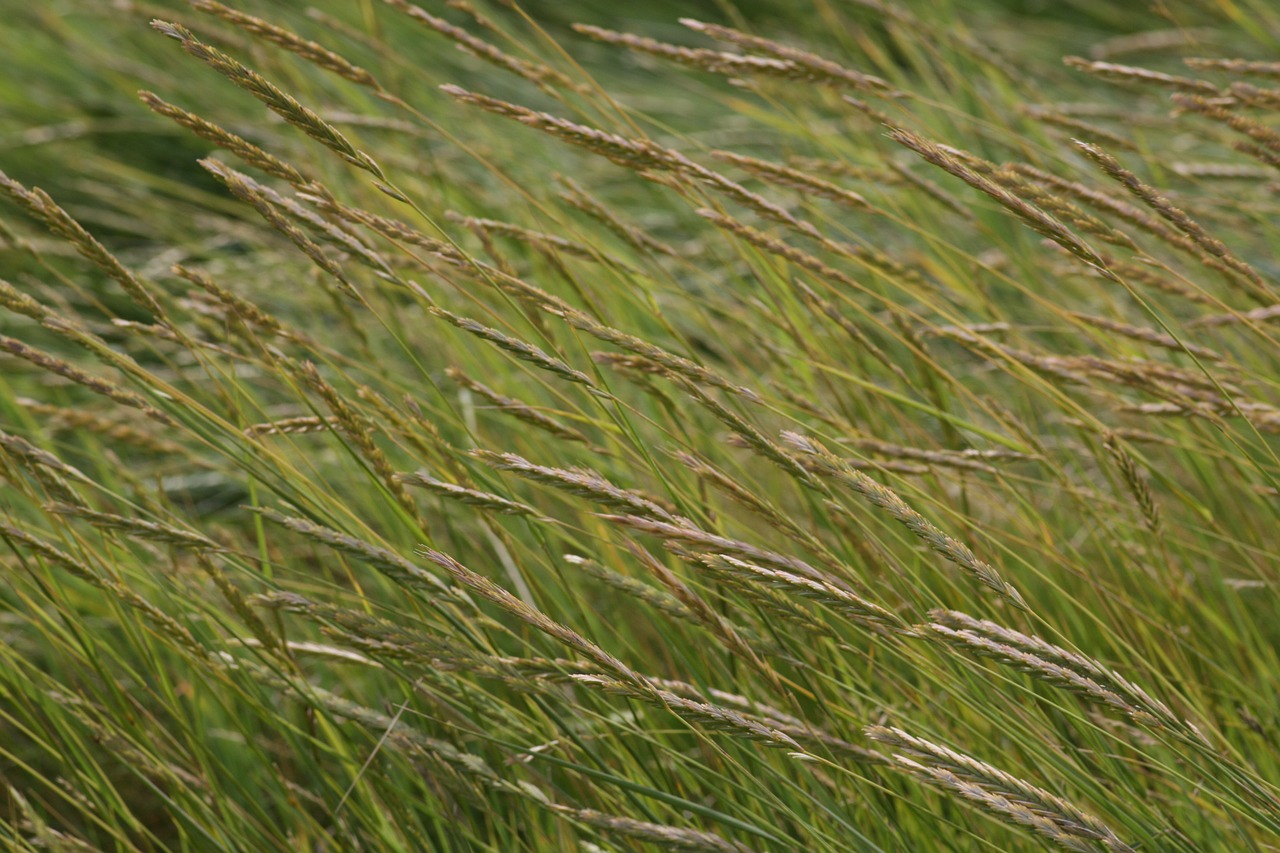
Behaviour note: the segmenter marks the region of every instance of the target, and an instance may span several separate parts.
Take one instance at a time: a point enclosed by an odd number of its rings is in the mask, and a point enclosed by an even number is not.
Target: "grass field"
[[[1142,3],[837,0],[678,3],[355,2],[0,0],[0,569],[0,837],[9,850],[975,851],[1263,851],[1280,849],[1280,170],[1280,8],[1271,0]]]

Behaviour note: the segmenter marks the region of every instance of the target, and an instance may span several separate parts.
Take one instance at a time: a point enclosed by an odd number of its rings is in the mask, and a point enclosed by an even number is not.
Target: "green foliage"
[[[1264,850],[1280,838],[1280,622],[1275,619],[1280,558],[1280,316],[1277,209],[1280,14],[1268,3],[1067,4],[906,2],[629,4],[404,3],[111,3],[68,0],[6,9],[0,150],[0,571],[0,834],[12,849],[445,850]]]

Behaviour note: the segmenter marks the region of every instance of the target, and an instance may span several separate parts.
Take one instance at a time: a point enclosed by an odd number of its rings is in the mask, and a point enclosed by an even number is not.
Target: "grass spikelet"
[[[1075,56],[1067,56],[1062,60],[1066,65],[1105,79],[1124,82],[1145,83],[1189,93],[1215,96],[1220,94],[1218,87],[1207,81],[1173,75],[1144,68],[1101,61],[1093,61]]]
[[[813,462],[822,475],[834,478],[898,520],[936,552],[962,568],[983,584],[1001,595],[1021,609],[1029,609],[1018,590],[1006,581],[994,567],[978,558],[966,545],[943,532],[935,525],[905,503],[895,492],[854,468],[830,452],[813,438],[786,431],[783,435],[784,442]]]
[[[522,601],[485,577],[476,573],[444,553],[424,548],[419,551],[424,558],[441,567],[458,582],[517,618],[585,656],[611,673],[622,678],[632,689],[638,688],[643,694],[652,694],[654,690],[645,678],[599,646],[572,629],[551,619],[538,610]]]
[[[839,582],[800,559],[766,550],[742,541],[710,533],[689,525],[682,525],[631,515],[601,514],[601,518],[639,532],[657,536],[668,542],[688,545],[710,552],[721,552],[738,555],[750,560],[804,576],[835,584]]]
[[[700,851],[707,853],[750,853],[751,848],[735,842],[731,842],[713,833],[622,817],[585,809],[574,808],[556,804],[549,807],[552,812],[572,821],[596,828],[612,834],[652,844],[665,849]]]
[[[283,119],[337,154],[346,161],[371,173],[380,180],[386,180],[386,176],[376,162],[362,152],[357,150],[343,134],[315,113],[271,83],[264,77],[217,49],[203,43],[188,29],[178,24],[153,19],[151,26],[162,34],[178,41],[187,53],[206,64],[240,88],[248,92]]]
[[[136,304],[159,319],[165,319],[165,312],[143,281],[127,268],[81,225],[40,188],[29,189],[0,170],[0,193],[25,210],[29,215],[43,223],[50,231],[68,241],[76,251],[116,282]]]
[[[1104,445],[1137,502],[1147,527],[1155,535],[1161,535],[1161,519],[1159,509],[1147,479],[1132,456],[1122,447],[1117,436],[1108,432],[1103,438]]]
[[[164,425],[172,425],[173,421],[169,416],[150,405],[142,395],[124,389],[112,382],[89,374],[62,359],[12,338],[0,334],[0,350],[22,359],[41,369],[61,377],[122,405],[137,409]]]
[[[244,429],[244,434],[249,437],[324,432],[335,428],[338,424],[338,419],[334,416],[323,417],[317,416],[300,416],[255,424]]]
[[[761,402],[759,395],[751,389],[731,382],[711,369],[678,355],[669,352],[647,341],[596,321],[583,312],[574,310],[564,311],[548,309],[560,316],[577,329],[659,365],[673,374],[684,377],[694,383],[707,385],[723,389],[754,402]]]
[[[1150,186],[1140,181],[1134,173],[1124,168],[1118,160],[1096,145],[1076,140],[1076,146],[1105,173],[1129,192],[1186,235],[1205,253],[1219,260],[1231,269],[1246,278],[1251,285],[1250,293],[1257,298],[1274,301],[1275,297],[1270,287],[1253,267],[1232,253],[1224,243],[1209,235],[1201,225]]]
[[[914,151],[926,160],[988,195],[1017,216],[1033,230],[1052,240],[1073,255],[1084,261],[1104,274],[1109,274],[1104,261],[1097,253],[1061,223],[1040,209],[1024,201],[994,181],[980,174],[952,153],[914,133],[900,128],[890,130],[889,138]]]
[[[485,326],[474,319],[458,316],[442,308],[433,305],[429,310],[436,316],[469,333],[492,343],[500,349],[511,354],[520,360],[534,365],[570,382],[584,385],[599,394],[603,394],[588,375],[549,355],[538,347],[495,329]]]
[[[765,181],[796,190],[805,195],[820,197],[857,210],[866,211],[872,210],[870,203],[858,193],[845,189],[796,169],[728,151],[713,151],[711,156],[739,167]]]
[[[654,39],[584,24],[574,24],[573,29],[580,34],[605,43],[622,46],[634,51],[669,60],[689,67],[727,75],[742,75],[755,74],[794,80],[819,81],[818,75],[796,63],[782,59],[743,55],[701,48],[691,48],[664,43]]]
[[[1217,58],[1187,57],[1182,60],[1188,67],[1197,70],[1216,70],[1238,75],[1255,75],[1280,80],[1280,62],[1270,61],[1258,61],[1230,58]]]
[[[980,620],[956,611],[936,610],[929,613],[934,621],[926,627],[942,642],[978,655],[993,658],[1096,702],[1120,711],[1142,725],[1188,734],[1203,742],[1203,736],[1193,727],[1177,718],[1167,706],[1124,678],[1089,658],[987,620]]]
[[[53,563],[69,574],[99,589],[139,612],[160,632],[171,639],[179,649],[200,659],[207,659],[211,655],[195,638],[190,631],[161,608],[115,579],[107,577],[87,564],[34,535],[0,520],[0,535],[11,544],[20,543],[42,558]]]
[[[616,571],[594,560],[577,555],[567,554],[562,559],[568,564],[635,599],[679,621],[694,621],[694,616],[689,607],[669,592],[656,588],[645,582]]]
[[[814,600],[837,613],[878,631],[890,630],[894,633],[913,634],[902,619],[886,609],[850,591],[826,582],[777,569],[760,566],[726,555],[705,555],[704,562],[722,575],[747,578],[797,596]]]
[[[649,497],[614,485],[598,473],[588,469],[558,469],[535,464],[513,453],[496,453],[485,450],[475,450],[470,454],[496,469],[513,473],[537,483],[541,483],[596,502],[602,505],[681,525],[690,523]]]
[[[25,469],[44,489],[54,500],[78,505],[82,500],[64,478],[69,477],[79,482],[92,482],[87,477],[52,454],[39,448],[20,437],[0,431],[0,458],[7,457],[14,460]]]
[[[667,0],[557,5],[499,0],[190,0],[61,0],[13,5],[0,30],[0,304],[0,848],[139,850],[697,850],[717,853],[1067,849],[1185,853],[1269,850],[1280,836],[1280,620],[1275,620],[1280,506],[1280,92],[1274,3],[1076,3],[1050,21],[1015,0],[722,3],[723,22],[677,21]],[[1187,62],[1200,49],[1240,58]]]
[[[914,736],[898,728],[871,726],[865,730],[869,738],[907,753],[893,756],[898,768],[928,783],[956,794],[994,813],[1002,819],[1027,826],[1067,849],[1082,851],[1094,849],[1090,842],[1100,843],[1109,850],[1133,853],[1136,849],[1120,840],[1114,831],[1099,819],[1062,798],[974,758]]]
[[[140,90],[137,95],[149,109],[172,120],[196,135],[233,154],[247,164],[298,186],[307,185],[308,179],[295,168],[250,142],[230,132],[207,120],[165,101],[153,93],[145,90]]]
[[[497,410],[563,440],[590,445],[590,439],[579,431],[562,423],[539,410],[518,400],[501,394],[467,375],[456,367],[449,367],[445,373],[455,382],[486,400]]]
[[[431,596],[454,602],[465,602],[439,578],[404,558],[385,548],[371,544],[359,538],[301,518],[289,516],[267,507],[256,507],[251,509],[270,521],[335,550],[354,557],[373,566],[392,580],[409,589],[420,591]]]
[[[1243,324],[1266,323],[1280,318],[1280,303],[1243,312],[1202,316],[1191,321],[1188,325],[1194,327],[1216,327]]]
[[[1167,350],[1187,353],[1201,359],[1216,362],[1226,362],[1226,356],[1206,347],[1180,340],[1172,335],[1152,329],[1134,326],[1105,318],[1073,311],[1070,316],[1093,327],[1105,330]]]
[[[252,35],[275,44],[300,57],[343,78],[360,85],[380,90],[381,87],[370,73],[315,42],[305,39],[285,29],[258,18],[230,8],[213,0],[191,0],[192,7],[223,20]]]
[[[38,321],[45,319],[52,311],[27,294],[21,292],[8,281],[0,279],[0,305],[9,310]]]
[[[584,212],[602,223],[618,236],[643,252],[660,254],[670,257],[676,257],[680,254],[676,249],[652,237],[639,228],[629,224],[570,178],[561,176],[556,179],[566,188],[559,196],[573,207]]]
[[[761,721],[733,709],[687,698],[676,693],[653,686],[646,690],[638,689],[630,683],[591,673],[581,673],[568,676],[574,684],[591,686],[601,690],[646,701],[664,708],[684,719],[711,729],[741,736],[771,746],[798,750],[801,746],[792,736],[771,725],[771,721]]]
[[[626,268],[626,264],[620,261],[602,256],[598,251],[579,243],[564,238],[505,222],[479,217],[464,216],[450,210],[446,215],[450,221],[456,222],[479,234],[498,235],[511,238],[587,260],[598,262],[604,260],[614,265]]]
[[[716,40],[733,44],[790,63],[804,71],[813,81],[825,83],[890,97],[903,97],[886,80],[845,67],[808,51],[782,44],[776,41],[748,34],[729,27],[701,22],[690,18],[681,18],[680,23],[693,30]]]
[[[569,89],[577,88],[572,80],[560,72],[544,64],[532,62],[511,56],[493,44],[489,43],[405,0],[386,0],[388,4],[403,12],[416,21],[434,30],[455,43],[460,49],[469,54],[531,82],[548,91],[553,91],[557,86]]]
[[[332,413],[338,428],[368,463],[400,506],[424,531],[428,530],[428,525],[419,512],[416,504],[403,485],[396,477],[396,472],[383,451],[373,440],[374,425],[353,406],[323,377],[312,362],[304,362],[301,366],[302,378],[323,400]]]
[[[98,529],[118,531],[139,539],[208,552],[218,552],[226,549],[205,536],[161,522],[147,521],[93,510],[82,505],[51,504],[45,509],[58,515],[83,519]]]
[[[29,398],[19,397],[14,401],[31,413],[40,417],[44,426],[49,430],[70,432],[82,430],[99,434],[110,441],[131,445],[164,455],[184,455],[182,444],[159,437],[150,429],[122,415],[126,413],[118,412],[110,415],[81,407],[62,407],[45,404]]]
[[[274,229],[286,237],[321,269],[338,282],[343,293],[352,299],[360,300],[359,293],[338,264],[327,256],[318,245],[277,210],[261,187],[249,177],[226,166],[217,160],[207,158],[199,162],[203,167],[226,186],[238,198],[252,206]]]
[[[1215,101],[1199,96],[1175,95],[1172,100],[1181,108],[1221,123],[1252,140],[1267,151],[1270,155],[1263,160],[1274,167],[1280,161],[1280,133],[1260,122],[1228,109]]]
[[[1153,52],[1196,46],[1205,41],[1213,41],[1219,34],[1211,28],[1178,28],[1169,29],[1155,29],[1107,39],[1090,47],[1090,58],[1097,60],[1107,60],[1123,54]]]
[[[530,506],[492,494],[464,487],[438,480],[423,472],[396,474],[396,480],[407,485],[421,488],[450,499],[491,512],[505,515],[526,516],[545,523],[550,521]]]

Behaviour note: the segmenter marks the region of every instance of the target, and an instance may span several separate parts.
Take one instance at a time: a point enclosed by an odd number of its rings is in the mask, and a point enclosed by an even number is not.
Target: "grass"
[[[628,12],[624,7],[381,3],[66,3],[12,8],[0,44],[12,67],[0,90],[8,130],[0,142],[0,540],[0,781],[3,842],[15,850],[981,850],[1264,851],[1280,839],[1277,576],[1280,559],[1280,312],[1278,15],[1270,3],[1065,4],[1043,14],[1018,3],[815,1],[801,16],[787,3]]]

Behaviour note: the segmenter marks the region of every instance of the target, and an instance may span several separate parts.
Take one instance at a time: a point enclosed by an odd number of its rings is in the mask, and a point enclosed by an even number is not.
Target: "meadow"
[[[154,0],[0,3],[0,774],[0,843],[13,850],[868,851],[1272,851],[1280,844],[1280,11],[1273,0],[1153,3],[894,0],[519,3],[514,0]]]

